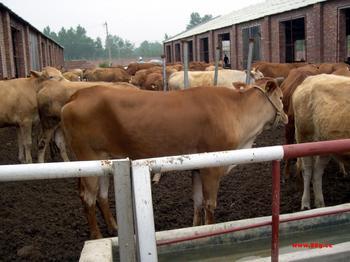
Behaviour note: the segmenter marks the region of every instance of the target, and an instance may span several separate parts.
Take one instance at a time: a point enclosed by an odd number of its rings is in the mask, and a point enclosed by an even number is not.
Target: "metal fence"
[[[278,244],[280,187],[280,160],[304,156],[319,155],[345,152],[350,151],[350,139],[340,140],[257,148],[208,153],[195,154],[130,161],[129,159],[117,160],[83,161],[55,163],[15,165],[0,165],[0,182],[76,177],[113,175],[115,188],[118,225],[119,223],[118,235],[121,261],[157,261],[157,253],[150,176],[150,172],[158,172],[204,168],[240,164],[254,163],[268,161],[273,161],[272,221],[272,232],[271,257],[272,261],[278,261]],[[134,242],[134,231],[136,240]]]

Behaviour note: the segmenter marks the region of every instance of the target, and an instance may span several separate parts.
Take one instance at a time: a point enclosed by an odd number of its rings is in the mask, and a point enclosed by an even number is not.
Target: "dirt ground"
[[[84,242],[89,236],[87,223],[78,194],[78,184],[77,179],[61,179],[59,180],[49,180],[22,182],[0,183],[0,261],[78,261]],[[269,215],[271,214],[271,163],[260,163],[262,164],[243,165],[236,167],[231,173],[222,180],[218,196],[218,206],[215,213],[216,221],[220,222]],[[191,226],[193,210],[191,179],[189,172],[177,172],[164,175],[159,185],[153,187],[153,196],[156,230],[166,230]],[[325,171],[323,188],[325,200],[327,206],[350,202],[350,176],[344,178],[339,172],[338,166],[332,162]],[[17,164],[17,142],[14,128],[1,128],[0,133],[0,164]],[[281,213],[297,212],[300,208],[301,192],[295,179],[291,179],[287,184],[281,184]],[[283,128],[272,131],[266,131],[258,137],[255,147],[283,144]],[[99,216],[102,233],[107,236],[107,229]],[[60,161],[57,157],[52,161]],[[36,158],[36,148],[33,152]],[[114,211],[114,203],[111,204]]]

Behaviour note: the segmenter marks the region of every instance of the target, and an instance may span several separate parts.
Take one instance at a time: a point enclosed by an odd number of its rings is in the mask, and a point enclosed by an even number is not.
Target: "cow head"
[[[32,70],[31,73],[30,77],[34,82],[35,89],[37,92],[42,88],[43,88],[45,82],[54,80],[55,81],[69,81],[65,79],[60,71],[55,68],[51,67],[46,67],[40,72]]]
[[[251,77],[256,80],[261,79],[264,77],[263,73],[257,69],[253,68],[250,73]]]
[[[283,99],[283,94],[276,80],[271,78],[265,78],[257,81],[258,86],[253,86],[258,89],[264,94],[275,110],[276,112],[275,118],[274,118],[272,126],[275,127],[280,123],[287,124],[288,122],[288,118],[286,114],[284,113],[283,108],[282,97]]]
[[[38,80],[42,81],[54,79],[56,80],[60,80],[64,79],[64,78],[61,72],[55,68],[51,67],[46,67],[40,72],[32,70],[31,71],[31,77],[32,77]]]

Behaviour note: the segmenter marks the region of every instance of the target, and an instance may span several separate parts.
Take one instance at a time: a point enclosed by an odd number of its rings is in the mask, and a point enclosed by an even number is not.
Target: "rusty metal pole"
[[[253,55],[254,39],[249,39],[249,45],[248,58],[247,63],[246,80],[246,84],[249,84],[250,82],[250,76],[252,60]]]
[[[215,62],[214,77],[214,86],[217,86],[218,80],[218,65],[220,57],[220,49],[218,46],[215,51]]]
[[[184,87],[185,89],[189,87],[188,69],[188,43],[187,41],[183,41],[183,57],[184,73]]]
[[[279,160],[276,160],[272,161],[272,230],[271,251],[271,261],[274,262],[278,262],[279,252],[279,226],[280,204],[280,162]]]
[[[163,91],[167,91],[167,82],[166,67],[166,59],[165,55],[163,55],[161,56],[162,62],[162,68],[163,84]]]

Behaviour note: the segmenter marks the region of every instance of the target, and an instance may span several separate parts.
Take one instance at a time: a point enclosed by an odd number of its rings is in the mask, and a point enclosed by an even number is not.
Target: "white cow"
[[[293,95],[292,99],[295,121],[295,131],[297,143],[341,139],[350,138],[350,77],[322,74],[321,75],[311,76],[305,79],[301,85],[299,85]],[[311,156],[298,159],[298,166],[302,166],[304,185],[304,189],[301,204],[301,209],[310,209],[310,183],[312,178],[313,189],[315,197],[315,207],[321,207],[325,206],[322,190],[322,179],[323,171],[330,159],[330,156]],[[340,155],[336,154],[335,158],[345,165],[350,163],[347,158],[350,154],[344,154]]]
[[[228,70],[224,69],[218,71],[218,81],[217,85],[234,89],[232,82],[246,82],[246,72],[238,70]],[[208,86],[213,86],[214,82],[214,71],[188,71],[189,83],[189,87]],[[168,82],[169,88],[171,90],[175,90],[184,89],[184,71],[179,71],[170,75]],[[260,79],[265,76],[259,71],[251,71],[251,84],[255,82],[255,80]]]

